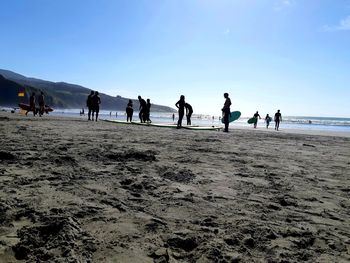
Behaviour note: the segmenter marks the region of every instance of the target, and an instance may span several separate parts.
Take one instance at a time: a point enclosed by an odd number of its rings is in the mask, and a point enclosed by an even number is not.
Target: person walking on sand
[[[87,98],[86,105],[88,109],[88,118],[89,122],[91,120],[92,108],[92,98],[94,95],[94,91],[91,91]],[[93,120],[93,117],[92,118]]]
[[[268,128],[270,123],[272,119],[271,118],[268,113],[265,118],[266,126],[267,130]]]
[[[178,109],[179,118],[178,120],[177,127],[178,129],[182,127],[182,120],[184,115],[185,107],[185,97],[186,96],[182,95],[181,94],[180,99],[175,105]]]
[[[230,109],[231,104],[232,104],[228,93],[224,93],[225,102],[223,107],[222,110],[223,117],[225,128],[224,127],[224,132],[228,132],[229,125]]]
[[[41,92],[38,99],[39,109],[39,116],[42,117],[43,113],[44,115],[45,109],[45,105],[44,94],[41,90]]]
[[[282,122],[282,116],[280,112],[280,110],[278,110],[275,114],[274,118],[275,124],[275,130],[277,130],[278,132],[279,128],[280,122]]]
[[[150,112],[151,106],[150,99],[147,99],[146,105],[145,118],[145,122],[151,123],[152,121],[150,119]]]
[[[33,111],[33,116],[37,115],[36,114],[36,105],[35,92],[32,92],[32,93],[29,99],[29,108],[26,112],[25,115],[27,115],[29,111]]]
[[[92,97],[92,116],[93,116],[95,112],[95,115],[96,113],[95,118],[96,123],[98,119],[99,110],[101,102],[101,101],[98,91],[95,91],[94,95]]]
[[[191,105],[187,103],[185,103],[186,115],[187,121],[187,125],[191,125],[191,117],[193,113],[193,109]]]
[[[255,120],[254,124],[254,128],[258,127],[257,126],[258,120],[258,118],[261,119],[261,117],[258,112],[257,110],[256,113],[254,115]]]
[[[139,94],[138,98],[140,106],[139,107],[139,118],[142,124],[143,123],[145,122],[145,116],[146,110],[147,104],[146,106],[146,102]]]
[[[128,123],[129,121],[132,122],[133,110],[133,103],[131,99],[130,98],[126,108],[127,120]]]

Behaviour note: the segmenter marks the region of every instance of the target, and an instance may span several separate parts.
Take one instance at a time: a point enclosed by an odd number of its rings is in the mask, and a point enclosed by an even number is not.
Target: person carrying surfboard
[[[224,132],[228,132],[229,122],[230,112],[230,108],[231,104],[232,104],[228,93],[224,93],[225,102],[223,108],[222,108],[224,124],[225,125]]]
[[[179,112],[179,117],[177,125],[177,128],[181,128],[182,126],[182,120],[184,115],[185,107],[185,97],[186,96],[182,95],[180,96],[180,100],[174,105],[179,109],[178,114]]]
[[[185,103],[186,114],[187,120],[187,125],[191,125],[191,116],[193,113],[193,109],[191,105],[187,103]]]
[[[260,115],[258,111],[256,111],[253,117],[254,118],[255,118],[254,123],[254,127],[255,129],[258,124],[258,118],[261,119]]]
[[[277,130],[278,132],[280,122],[282,121],[282,116],[280,112],[280,110],[278,110],[275,114],[274,118],[275,124],[275,130]]]

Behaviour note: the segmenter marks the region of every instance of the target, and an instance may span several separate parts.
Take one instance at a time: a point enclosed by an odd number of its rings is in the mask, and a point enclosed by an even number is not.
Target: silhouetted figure
[[[275,124],[275,130],[277,130],[278,132],[280,123],[282,120],[282,116],[280,112],[280,110],[278,110],[275,114],[274,118]]]
[[[140,96],[138,96],[139,104],[140,102],[139,113],[139,118],[142,124],[143,123],[144,123],[146,119],[145,116],[146,110],[147,104],[146,106],[146,101]]]
[[[131,99],[130,98],[126,108],[127,119],[127,123],[129,120],[130,122],[132,121],[133,111],[133,103]]]
[[[179,119],[178,118],[177,128],[181,128],[182,126],[182,120],[184,115],[185,107],[185,97],[186,96],[182,95],[181,94],[180,99],[175,105],[178,109]]]
[[[88,109],[88,120],[91,120],[92,106],[92,98],[94,95],[94,91],[91,91],[90,95],[88,95],[86,103],[86,105]],[[93,120],[93,115],[92,118]]]
[[[99,109],[101,107],[99,107],[101,103],[101,99],[100,99],[98,91],[95,91],[94,95],[92,97],[92,116],[93,116],[95,112],[95,121],[99,120],[98,119]]]
[[[224,132],[228,132],[229,122],[229,118],[231,113],[230,112],[230,108],[231,104],[232,104],[228,93],[224,93],[225,102],[223,107],[222,109],[224,122],[225,128],[224,127]]]
[[[270,123],[272,119],[271,118],[268,113],[265,118],[266,126],[267,130],[268,128]]]
[[[45,93],[41,92],[38,98],[39,110],[39,115],[41,118],[44,113],[45,111],[45,105],[44,94]]]
[[[175,120],[175,114],[173,112],[172,117],[174,123]]]
[[[185,103],[186,115],[187,121],[187,125],[191,125],[191,117],[193,113],[193,109],[191,105],[187,103]]]
[[[36,105],[35,107],[36,101],[35,96],[35,92],[32,92],[32,94],[29,99],[29,108],[26,112],[25,114],[27,115],[29,111],[33,111],[33,116],[37,115],[36,114]]]
[[[255,120],[254,124],[254,128],[258,127],[257,126],[258,120],[258,118],[261,119],[261,117],[258,112],[257,110],[256,113],[254,115]]]
[[[147,122],[151,123],[152,121],[150,119],[150,112],[151,106],[150,99],[147,99],[146,105],[145,116],[145,122]]]

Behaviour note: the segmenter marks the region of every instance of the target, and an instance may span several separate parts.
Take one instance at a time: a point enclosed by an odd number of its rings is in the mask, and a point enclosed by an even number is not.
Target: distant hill
[[[43,90],[47,104],[55,108],[78,108],[86,107],[86,99],[91,90],[82,86],[61,82],[54,82],[33,78],[26,77],[17,73],[7,70],[0,69],[0,105],[4,106],[13,107],[17,106],[19,99],[17,96],[18,89],[23,86],[25,90],[25,98],[20,99],[25,102],[28,101],[29,96],[32,92],[36,92],[37,95]],[[101,101],[101,110],[107,110],[122,111],[126,108],[129,98],[125,98],[120,96],[115,97],[100,93]],[[153,104],[151,110],[154,112],[175,112],[174,108]],[[133,99],[134,109],[138,109],[139,105],[139,101]]]

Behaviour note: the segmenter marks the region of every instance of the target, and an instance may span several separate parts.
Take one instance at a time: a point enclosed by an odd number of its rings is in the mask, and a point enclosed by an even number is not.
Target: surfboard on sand
[[[18,104],[20,108],[21,109],[25,111],[29,111],[33,110],[31,109],[29,104],[21,103]],[[44,110],[44,112],[48,113],[53,111],[53,109],[47,105],[45,105]],[[36,107],[36,110],[39,111],[39,109],[40,108]]]
[[[229,118],[229,122],[232,122],[239,119],[241,115],[241,112],[239,111],[233,111],[232,113],[231,111]],[[224,123],[224,119],[222,117],[221,122]]]
[[[118,120],[111,120],[105,119],[104,121],[110,122],[118,124],[135,125],[148,126],[153,127],[172,128],[177,128],[177,126],[176,124],[158,123],[147,123],[133,122],[129,122]],[[180,128],[184,129],[195,130],[220,130],[221,128],[222,127],[212,126],[183,126]]]
[[[256,122],[257,120],[257,118],[255,117],[251,118],[247,121],[249,124],[252,124]]]

